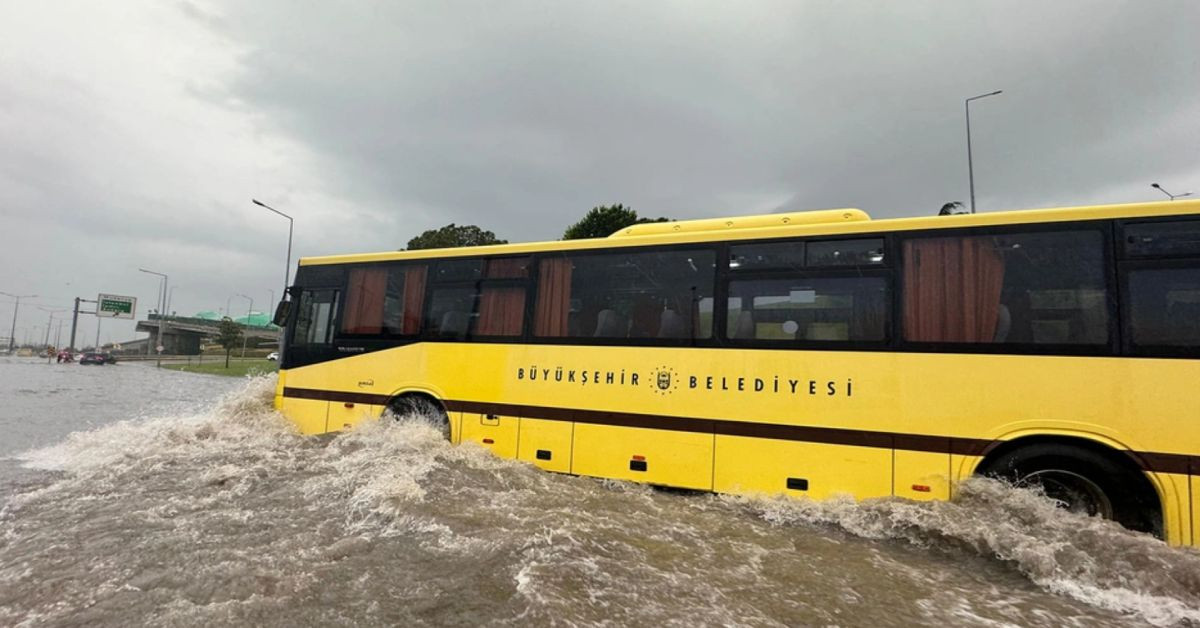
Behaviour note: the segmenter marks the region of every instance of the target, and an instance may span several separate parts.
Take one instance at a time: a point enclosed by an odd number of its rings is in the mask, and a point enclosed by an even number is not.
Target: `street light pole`
[[[1001,94],[1003,90],[997,90],[993,92],[968,98],[965,100],[966,120],[967,145],[968,151],[969,186],[970,190],[970,210],[973,215],[975,212],[975,198],[973,178],[973,166],[971,142],[970,127],[970,111],[969,106],[971,101]]]
[[[253,305],[253,298],[239,293],[237,296],[247,299],[249,302],[248,312],[245,326],[248,330],[251,325],[251,320]],[[243,333],[243,345],[241,355],[241,357],[244,361],[247,342],[247,333]]]
[[[39,295],[17,295],[4,292],[0,292],[0,295],[8,296],[14,298],[15,300],[12,325],[10,332],[9,354],[11,354],[15,347],[15,332],[20,300],[23,298],[35,298]]]
[[[47,327],[45,343],[46,344],[48,365],[53,357],[52,352],[49,351],[50,346],[49,342],[50,336],[50,330],[52,326],[55,314],[63,312],[67,310],[52,310],[40,307],[39,307],[42,311],[49,312],[49,318]],[[61,350],[61,347],[57,347],[58,340],[56,337],[55,350]],[[61,320],[60,322],[60,329],[61,327]]]
[[[287,251],[287,259],[285,265],[285,281],[283,291],[285,296],[289,284],[290,272],[290,259],[292,246],[293,230],[293,218],[286,214],[255,199],[251,199],[253,203],[277,214],[289,220],[289,235]]]
[[[157,350],[162,344],[163,328],[165,324],[164,314],[165,310],[165,301],[167,297],[168,275],[150,270],[139,268],[140,272],[156,275],[162,277],[161,283],[162,287],[159,306],[160,318],[157,328],[157,337],[155,349],[158,358],[156,362],[156,366],[161,366],[161,356],[162,352]]]
[[[1176,200],[1174,199],[1178,198],[1190,196],[1194,193],[1190,191],[1184,193],[1178,194],[1172,194],[1168,192],[1164,189],[1157,183],[1152,183],[1151,186],[1156,189],[1168,196],[1171,201]]]

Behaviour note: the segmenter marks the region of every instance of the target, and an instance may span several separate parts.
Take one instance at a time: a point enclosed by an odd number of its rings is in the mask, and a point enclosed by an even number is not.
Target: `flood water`
[[[1200,625],[1200,551],[1173,548],[1101,521],[1064,513],[1039,496],[983,480],[965,484],[956,502],[919,504],[897,500],[813,502],[666,492],[630,484],[545,473],[523,464],[497,459],[476,446],[451,446],[421,420],[378,423],[332,438],[301,438],[269,407],[274,377],[241,380],[162,371],[135,363],[90,368],[0,357],[0,625],[109,626],[144,625],[473,625],[477,624],[843,626],[886,625],[1033,626]]]

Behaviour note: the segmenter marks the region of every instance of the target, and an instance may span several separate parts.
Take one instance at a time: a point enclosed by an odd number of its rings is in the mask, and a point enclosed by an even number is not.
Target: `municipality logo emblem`
[[[653,389],[656,394],[666,395],[672,393],[677,386],[677,378],[674,370],[669,367],[663,366],[655,370],[651,379],[653,383]]]

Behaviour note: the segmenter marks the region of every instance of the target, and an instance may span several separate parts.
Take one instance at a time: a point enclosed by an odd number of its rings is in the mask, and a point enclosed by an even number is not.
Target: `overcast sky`
[[[329,2],[124,0],[120,2],[0,0],[0,291],[40,296],[22,302],[16,338],[44,337],[49,311],[102,292],[138,296],[141,316],[157,299],[157,277],[138,272],[139,266],[171,275],[172,309],[182,315],[231,307],[263,309],[284,282],[287,221],[250,203],[256,197],[294,216],[296,256],[397,249],[419,232],[452,222],[477,224],[511,241],[553,239],[594,205],[624,202],[644,215],[692,218],[835,207],[860,207],[877,218],[929,214],[949,200],[968,201],[963,98],[1000,89],[1005,93],[971,104],[977,202],[979,211],[1162,199],[1152,181],[1177,194],[1200,184],[1200,2],[833,2]],[[132,323],[106,321],[102,341],[134,338]],[[0,336],[8,336],[13,299],[0,296]],[[95,340],[96,319],[81,316],[82,339]]]

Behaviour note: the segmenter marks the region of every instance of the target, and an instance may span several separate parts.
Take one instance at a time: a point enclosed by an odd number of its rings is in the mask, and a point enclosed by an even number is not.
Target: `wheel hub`
[[[1114,518],[1114,509],[1111,501],[1100,486],[1090,479],[1074,472],[1058,469],[1048,469],[1031,473],[1022,479],[1021,484],[1041,487],[1046,496],[1057,502],[1059,506],[1070,512],[1102,517],[1110,520]]]

